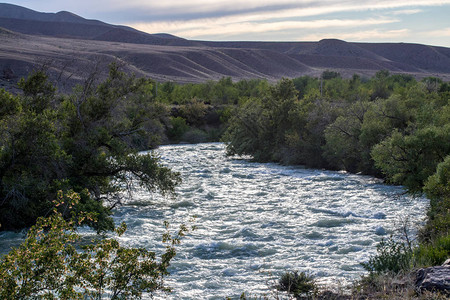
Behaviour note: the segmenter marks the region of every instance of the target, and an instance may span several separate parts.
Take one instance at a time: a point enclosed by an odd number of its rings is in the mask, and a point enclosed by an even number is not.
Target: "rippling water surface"
[[[343,173],[250,162],[246,160],[225,157],[224,145],[220,143],[209,144],[164,146],[158,150],[164,163],[172,169],[181,173],[184,182],[177,188],[177,199],[168,199],[138,190],[133,199],[117,210],[114,216],[117,222],[125,221],[128,225],[128,230],[122,241],[131,246],[140,246],[161,251],[162,247],[158,242],[163,232],[163,220],[167,220],[174,226],[189,222],[190,217],[195,216],[198,229],[183,239],[172,265],[168,283],[175,291],[170,295],[161,297],[172,299],[223,299],[227,296],[237,299],[243,291],[256,295],[267,292],[270,279],[276,278],[284,270],[297,270],[306,271],[319,277],[320,281],[344,285],[364,273],[359,263],[368,259],[375,251],[376,244],[394,228],[400,219],[409,216],[413,221],[423,218],[427,200],[398,196],[403,191],[401,187],[385,186],[375,178]],[[11,242],[12,236],[6,233],[0,237],[3,241]]]

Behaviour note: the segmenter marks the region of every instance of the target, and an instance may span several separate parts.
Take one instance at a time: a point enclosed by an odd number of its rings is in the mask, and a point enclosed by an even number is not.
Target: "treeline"
[[[449,153],[449,110],[450,84],[438,78],[430,77],[418,81],[411,75],[400,74],[392,75],[387,71],[379,71],[373,78],[362,78],[356,75],[349,79],[342,78],[338,72],[324,71],[320,79],[306,76],[290,80],[285,78],[273,86],[265,80],[256,79],[234,82],[228,77],[216,82],[211,81],[201,84],[177,84],[170,82],[156,84],[155,95],[156,101],[172,107],[168,136],[173,141],[190,141],[182,136],[193,128],[208,131],[208,124],[220,129],[202,140],[217,140],[226,129],[223,139],[228,145],[228,154],[251,155],[256,161],[272,161],[287,164],[301,164],[311,167],[341,170],[384,177],[391,183],[406,185],[411,192],[420,192],[426,179],[436,171],[436,167]],[[410,152],[401,153],[400,147]]]
[[[270,84],[265,80],[256,79],[234,82],[228,77],[217,81],[209,81],[204,83],[194,84],[176,84],[172,82],[158,83],[155,82],[154,94],[157,102],[169,106],[171,114],[170,123],[167,130],[167,139],[169,143],[173,143],[184,142],[193,143],[215,141],[219,141],[227,126],[227,121],[231,114],[234,107],[235,106],[251,97],[263,97],[269,90]]]
[[[229,155],[251,155],[256,161],[272,161],[287,164],[302,164],[310,167],[332,169],[372,175],[385,178],[388,183],[404,185],[413,195],[425,192],[431,201],[427,225],[421,234],[422,241],[432,241],[449,235],[450,223],[450,116],[450,85],[437,78],[426,78],[418,82],[410,75],[391,75],[386,71],[379,71],[372,79],[364,80],[356,75],[349,79],[342,79],[337,72],[324,73],[322,79],[303,77],[291,80],[285,78],[270,88],[268,95],[241,101],[232,114],[224,137]],[[448,248],[445,255],[450,255]]]

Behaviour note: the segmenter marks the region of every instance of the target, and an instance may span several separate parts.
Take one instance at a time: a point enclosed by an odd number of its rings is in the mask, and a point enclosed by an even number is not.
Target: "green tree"
[[[228,128],[223,138],[227,143],[227,155],[253,155],[257,159],[264,159],[268,153],[264,153],[265,148],[261,137],[263,133],[263,124],[261,124],[261,118],[263,110],[259,99],[253,99],[246,102],[240,107],[235,109],[235,111],[231,113],[231,116],[228,122],[229,124]]]
[[[420,193],[425,182],[429,176],[433,175],[438,164],[443,161],[450,151],[450,123],[443,127],[437,127],[431,126],[418,130],[412,134],[408,135],[404,135],[395,130],[391,136],[373,148],[372,153],[376,166],[380,168],[390,182],[404,185],[412,192]]]
[[[232,104],[236,104],[238,100],[239,96],[239,92],[238,90],[234,85],[232,81],[231,77],[225,77],[221,79],[215,84],[215,85],[213,89],[214,96],[215,98],[213,103],[216,104],[227,104],[231,103]]]
[[[205,116],[208,108],[206,104],[202,101],[194,98],[190,100],[186,103],[184,105],[180,106],[180,110],[181,116],[182,117],[186,120],[187,124],[195,126],[200,126],[204,124],[205,120]]]
[[[327,80],[333,79],[335,78],[339,78],[341,77],[340,73],[335,71],[326,70],[322,72],[321,77],[322,79]]]
[[[281,152],[286,145],[286,136],[292,127],[292,114],[298,101],[297,97],[297,93],[291,80],[283,79],[276,85],[271,87],[269,96],[259,100],[250,100],[246,102],[240,107],[229,121],[229,127],[224,138],[228,143],[226,152],[230,155],[252,155],[256,160],[263,161],[279,161],[282,156]]]
[[[173,192],[175,186],[179,181],[179,175],[160,165],[158,156],[151,152],[141,155],[136,151],[151,148],[158,145],[167,113],[164,107],[154,101],[152,81],[128,76],[118,70],[118,66],[112,65],[107,79],[98,85],[93,84],[95,78],[89,77],[84,86],[80,86],[68,97],[58,96],[42,72],[35,72],[19,84],[24,90],[23,96],[13,97],[4,92],[0,93],[0,101],[5,104],[0,120],[0,221],[3,231],[31,226],[39,216],[45,216],[51,208],[52,202],[58,190],[73,190],[81,194],[81,200],[73,210],[97,213],[98,222],[88,223],[100,230],[112,229],[113,223],[109,217],[111,208],[119,205],[125,191],[130,190],[133,184],[138,184],[150,191],[158,191],[164,194]]]
[[[362,159],[361,156],[361,151],[359,141],[359,137],[361,130],[361,122],[358,118],[351,116],[345,117],[340,115],[333,123],[328,126],[324,133],[325,133],[326,144],[324,147],[324,153],[331,166],[333,166],[337,169],[344,170],[351,172],[359,172],[359,165]]]
[[[392,86],[390,85],[389,74],[390,76],[389,71],[385,70],[381,70],[376,73],[374,77],[371,81],[372,85],[372,91],[371,99],[374,100],[378,98],[382,98],[385,99],[389,97],[391,93],[392,89]]]

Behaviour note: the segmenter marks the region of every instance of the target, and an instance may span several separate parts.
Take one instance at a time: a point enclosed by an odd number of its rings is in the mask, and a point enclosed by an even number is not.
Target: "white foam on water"
[[[268,291],[270,282],[276,280],[282,272],[289,270],[306,271],[317,277],[321,283],[339,283],[342,287],[365,272],[359,263],[365,261],[376,252],[376,244],[397,225],[400,218],[408,217],[412,220],[422,220],[428,200],[404,196],[402,187],[388,186],[371,177],[345,173],[278,165],[271,163],[256,163],[243,159],[226,158],[224,145],[220,143],[195,145],[174,145],[164,146],[157,150],[164,164],[181,174],[183,181],[177,189],[177,199],[168,199],[139,189],[132,200],[116,210],[114,217],[116,224],[125,221],[129,227],[122,239],[124,245],[147,248],[161,254],[165,250],[160,241],[164,232],[163,220],[170,221],[173,232],[181,224],[188,224],[190,218],[195,216],[198,229],[183,238],[170,270],[172,274],[167,279],[167,284],[173,288],[173,294],[156,296],[157,299],[210,299],[239,298],[242,292],[256,296]],[[3,232],[0,236],[1,243],[13,243],[21,238]],[[82,230],[82,234],[93,234]]]

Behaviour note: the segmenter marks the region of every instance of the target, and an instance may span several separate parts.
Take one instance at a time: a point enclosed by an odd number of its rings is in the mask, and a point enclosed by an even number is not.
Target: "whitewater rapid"
[[[157,150],[164,164],[181,173],[183,182],[177,189],[177,199],[168,199],[142,192],[131,202],[117,211],[114,218],[119,222],[123,220],[129,224],[127,239],[129,245],[151,247],[163,232],[162,221],[167,220],[175,227],[182,223],[189,224],[189,219],[195,215],[198,229],[183,239],[173,264],[168,282],[175,292],[166,298],[179,299],[222,299],[226,297],[237,298],[243,292],[254,295],[266,294],[269,288],[284,270],[305,271],[317,277],[319,282],[343,286],[358,278],[364,271],[360,264],[376,252],[376,244],[383,238],[389,237],[391,230],[398,228],[403,220],[419,221],[423,219],[428,200],[401,195],[404,191],[402,187],[388,186],[373,177],[265,163],[255,163],[245,159],[226,158],[224,143],[163,146]]]
[[[360,264],[376,252],[376,245],[383,237],[387,238],[402,221],[408,218],[418,224],[424,217],[428,200],[401,195],[404,191],[402,187],[388,186],[373,177],[265,163],[255,163],[245,159],[230,158],[225,156],[225,146],[221,143],[190,145],[172,145],[160,147],[157,151],[163,163],[181,174],[183,182],[176,190],[177,198],[166,198],[137,189],[132,199],[125,200],[124,205],[114,212],[115,223],[126,222],[129,228],[120,241],[126,245],[154,250],[161,254],[165,247],[159,242],[164,231],[163,220],[169,221],[173,231],[181,224],[193,224],[188,220],[195,216],[195,224],[198,228],[184,237],[170,268],[171,275],[167,279],[167,284],[173,288],[173,293],[156,297],[162,299],[238,299],[241,293],[257,296],[268,292],[281,273],[288,270],[304,271],[317,277],[319,283],[330,283],[336,286],[344,286],[365,273]],[[14,238],[10,232],[0,235],[2,242],[12,243]],[[93,233],[86,229],[81,229],[82,234],[89,235]]]

